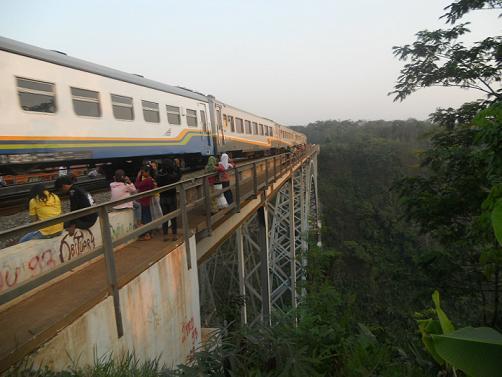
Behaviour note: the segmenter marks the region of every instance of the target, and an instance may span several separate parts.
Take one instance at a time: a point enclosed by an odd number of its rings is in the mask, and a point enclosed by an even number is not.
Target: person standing
[[[181,171],[174,161],[171,159],[163,159],[157,175],[157,183],[159,187],[170,185],[177,182],[181,179]],[[163,215],[165,215],[177,209],[176,187],[175,187],[160,193],[160,202]],[[175,216],[171,221],[172,239],[177,241],[177,220]],[[162,224],[163,229],[164,241],[168,241],[168,221]]]
[[[228,154],[224,153],[220,156],[220,161],[218,165],[217,170],[219,173],[219,181],[221,182],[223,189],[224,189],[230,186],[230,180],[229,176],[228,171],[234,167],[232,163],[229,162],[229,158]],[[233,195],[231,190],[223,192],[229,206],[233,201]]]
[[[91,195],[80,187],[74,185],[74,181],[70,176],[66,175],[67,176],[62,176],[56,179],[55,184],[56,189],[69,194],[70,204],[70,210],[74,211],[92,206],[95,202]],[[70,235],[73,235],[76,228],[83,229],[89,229],[94,225],[98,217],[98,213],[92,213],[81,217],[65,222],[64,226]]]
[[[111,196],[111,201],[113,201],[127,198],[128,197],[137,192],[135,185],[131,182],[128,176],[126,176],[124,170],[119,169],[115,171],[114,178],[114,182],[110,182]],[[133,209],[134,213],[134,217],[135,225],[138,225],[141,221],[141,207],[139,203],[134,201],[124,203],[120,204],[113,207],[114,210]]]
[[[143,192],[148,191],[154,189],[154,181],[152,177],[153,171],[150,166],[143,166],[138,173],[135,183],[136,188],[138,192]],[[141,206],[141,217],[143,225],[150,223],[152,221],[150,205],[151,197],[147,196],[137,200]],[[151,240],[151,233],[149,230],[138,239],[143,240]]]
[[[205,173],[216,173],[213,175],[207,177],[210,191],[211,215],[212,214],[216,213],[218,210],[216,194],[214,185],[218,183],[217,180],[217,166],[218,162],[215,156],[209,156],[207,164],[205,167]]]
[[[29,212],[31,222],[46,220],[61,215],[61,203],[58,196],[46,190],[43,184],[39,183],[32,187],[30,191]],[[28,233],[19,240],[20,243],[35,239],[40,239],[56,237],[62,233],[63,229],[63,223],[58,223],[39,230]]]

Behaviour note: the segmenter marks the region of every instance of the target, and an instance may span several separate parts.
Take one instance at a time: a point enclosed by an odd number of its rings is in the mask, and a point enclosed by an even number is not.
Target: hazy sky
[[[45,48],[63,51],[69,55],[174,85],[179,85],[213,95],[227,103],[289,125],[302,124],[317,120],[336,119],[405,119],[411,117],[425,119],[437,106],[456,106],[481,94],[458,89],[438,88],[423,90],[411,96],[404,103],[393,103],[392,98],[386,95],[392,89],[402,64],[393,57],[391,47],[413,42],[416,31],[441,27],[444,22],[438,20],[443,8],[451,2],[439,0],[308,0],[272,0],[138,1],[92,0],[78,1],[0,0],[0,35]],[[477,11],[465,19],[473,22],[471,40],[500,33],[501,20],[494,11]]]

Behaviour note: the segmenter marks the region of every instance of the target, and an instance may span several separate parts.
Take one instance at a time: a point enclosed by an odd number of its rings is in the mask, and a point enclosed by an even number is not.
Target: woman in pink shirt
[[[131,182],[128,176],[126,176],[124,170],[120,169],[115,171],[114,182],[110,183],[111,193],[111,201],[123,199],[128,197],[137,192],[135,185]],[[133,209],[134,211],[134,215],[135,225],[139,224],[141,220],[141,207],[138,202],[133,201],[123,203],[113,207],[114,210]]]

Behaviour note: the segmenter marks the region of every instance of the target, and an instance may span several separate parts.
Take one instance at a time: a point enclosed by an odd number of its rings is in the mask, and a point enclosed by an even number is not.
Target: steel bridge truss
[[[201,320],[203,327],[220,327],[232,322],[251,325],[261,322],[271,324],[273,311],[286,311],[296,307],[305,295],[304,282],[306,278],[307,258],[309,243],[313,241],[320,245],[320,216],[317,183],[317,158],[313,157],[291,174],[291,178],[286,181],[273,197],[263,200],[264,205],[244,223],[239,226],[211,257],[199,266]]]

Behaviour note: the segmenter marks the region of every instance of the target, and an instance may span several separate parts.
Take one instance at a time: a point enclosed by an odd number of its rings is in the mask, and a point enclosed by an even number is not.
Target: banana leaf
[[[419,330],[421,334],[423,343],[426,349],[429,353],[439,365],[443,365],[444,361],[435,350],[433,341],[431,335],[434,334],[442,334],[442,330],[439,321],[431,319],[424,320],[418,320]]]
[[[435,352],[448,363],[454,367],[463,371],[469,376],[476,377],[491,377],[502,376],[502,334],[491,328],[485,327],[474,328],[472,327],[465,327],[448,334],[438,335],[431,334],[434,345]]]
[[[443,334],[448,334],[454,331],[455,329],[452,323],[451,322],[448,318],[446,314],[442,309],[440,305],[440,298],[439,293],[436,289],[432,295],[432,299],[435,305],[436,312],[443,332]]]

